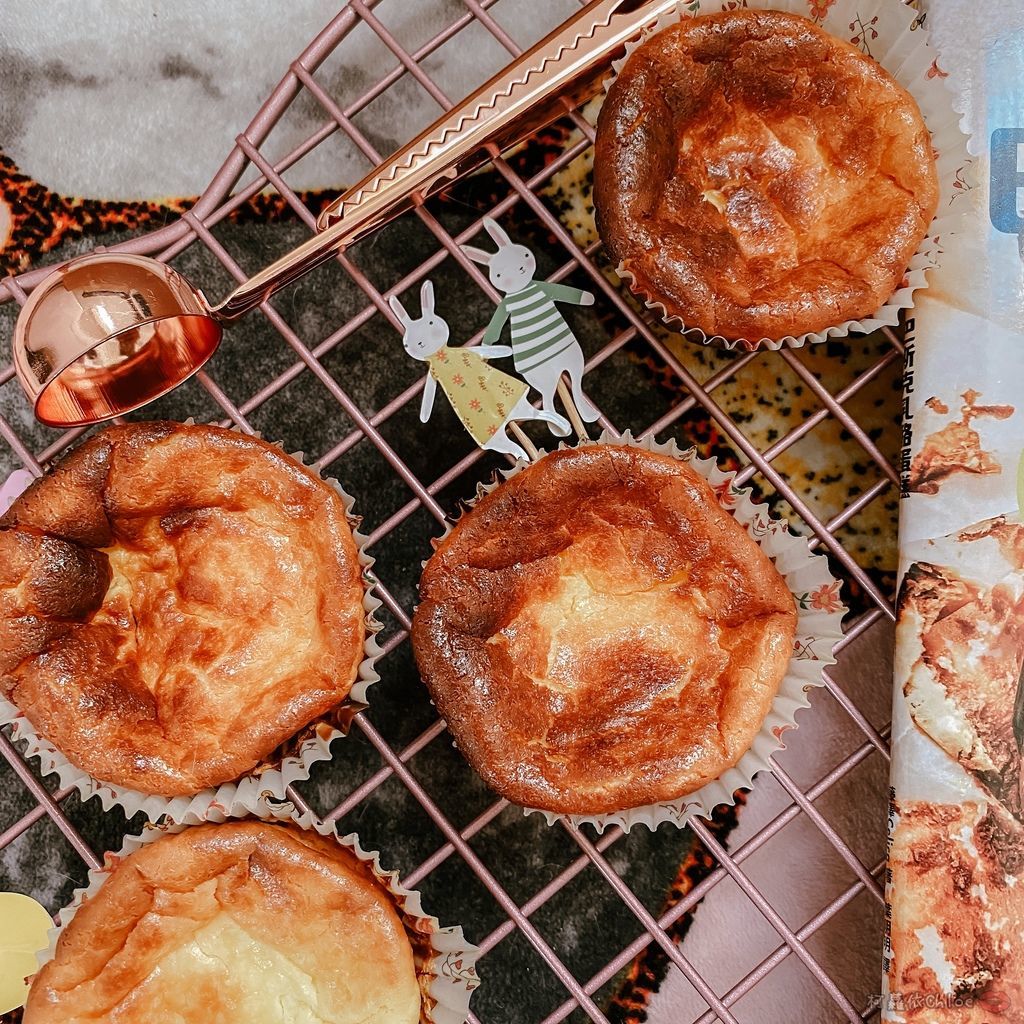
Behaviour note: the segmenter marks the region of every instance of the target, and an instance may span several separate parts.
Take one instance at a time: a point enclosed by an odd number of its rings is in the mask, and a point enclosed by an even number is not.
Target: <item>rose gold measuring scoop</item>
[[[214,352],[222,336],[223,324],[241,316],[279,289],[499,152],[566,112],[563,100],[576,105],[595,93],[611,59],[646,26],[677,6],[678,0],[596,0],[537,44],[328,207],[318,220],[318,234],[241,285],[217,306],[211,306],[202,292],[169,266],[144,256],[104,252],[77,258],[55,271],[33,291],[18,317],[13,342],[14,368],[39,420],[48,425],[66,427],[95,423],[135,409],[173,389],[198,370]]]

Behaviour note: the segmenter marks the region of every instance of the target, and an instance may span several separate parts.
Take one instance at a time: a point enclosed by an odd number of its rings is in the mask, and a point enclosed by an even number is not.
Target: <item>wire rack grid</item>
[[[845,690],[829,677],[825,691],[860,732],[859,745],[809,786],[800,786],[776,760],[772,772],[788,797],[788,805],[736,849],[728,850],[703,820],[689,826],[714,862],[712,871],[668,911],[657,918],[608,859],[610,847],[630,840],[616,827],[599,835],[561,823],[578,852],[564,868],[526,900],[515,900],[471,841],[508,806],[495,800],[466,824],[457,824],[410,762],[442,737],[444,722],[435,721],[408,743],[396,747],[375,727],[373,709],[357,718],[357,726],[377,752],[378,768],[329,810],[313,808],[331,821],[349,815],[390,779],[400,781],[436,827],[444,841],[402,880],[415,888],[451,858],[460,858],[498,904],[505,920],[479,938],[469,921],[462,922],[482,947],[481,975],[502,971],[501,944],[518,931],[564,987],[563,999],[542,1021],[551,1024],[568,1018],[607,1021],[594,996],[649,944],[655,943],[702,997],[706,1009],[696,1020],[737,1023],[733,1006],[790,956],[798,958],[828,996],[835,1021],[861,1022],[878,1012],[870,998],[856,1006],[808,946],[814,934],[862,893],[881,903],[882,862],[865,865],[815,802],[870,756],[888,758],[887,729],[877,728]],[[480,231],[482,215],[529,214],[557,240],[565,260],[550,276],[557,280],[573,273],[587,278],[617,325],[606,342],[590,353],[587,369],[594,369],[628,344],[644,346],[682,382],[676,402],[645,429],[655,435],[669,430],[694,408],[704,409],[745,462],[737,483],[759,480],[775,491],[804,522],[814,548],[825,551],[866,596],[868,609],[849,622],[843,648],[881,619],[893,619],[892,601],[838,539],[838,530],[871,503],[898,486],[897,472],[845,405],[863,386],[903,356],[898,333],[888,332],[888,347],[868,369],[832,394],[792,351],[739,354],[701,384],[599,267],[599,243],[582,248],[540,193],[547,181],[591,147],[595,131],[579,111],[566,108],[580,139],[533,175],[525,178],[496,153],[492,164],[507,185],[507,195],[455,235],[444,227],[429,204],[413,212],[435,239],[431,256],[388,288],[380,289],[357,264],[358,250],[336,258],[363,297],[360,309],[327,337],[312,342],[299,335],[271,300],[259,310],[287,348],[289,365],[243,401],[231,398],[209,370],[198,373],[198,382],[222,413],[221,423],[253,433],[252,414],[301,374],[313,374],[352,423],[352,429],[314,461],[346,481],[344,457],[362,442],[371,444],[407,488],[406,501],[370,530],[371,549],[424,509],[440,529],[448,513],[438,496],[455,481],[480,469],[481,452],[474,449],[431,480],[414,470],[402,445],[386,438],[381,427],[418,397],[422,384],[411,384],[374,411],[366,411],[324,364],[324,358],[379,315],[400,331],[386,300],[418,284],[445,260],[453,260],[493,303],[499,296],[457,246]],[[247,276],[215,234],[216,224],[266,187],[278,192],[311,232],[316,218],[285,178],[290,168],[327,139],[338,134],[373,166],[382,158],[356,120],[358,113],[408,75],[444,110],[453,101],[424,69],[424,59],[472,25],[485,30],[512,57],[521,48],[490,12],[497,0],[463,0],[463,11],[431,39],[409,51],[379,15],[383,0],[351,0],[289,68],[196,204],[178,220],[152,233],[132,238],[115,248],[173,259],[198,242],[239,282]],[[801,815],[811,822],[853,874],[852,884],[799,926],[791,925],[745,872],[743,863]],[[636,935],[590,977],[578,978],[531,920],[538,910],[588,867],[597,871],[635,919]],[[725,991],[716,991],[671,935],[672,927],[727,878],[746,895],[749,914],[761,916],[776,933],[774,950]],[[839,422],[877,468],[879,479],[829,521],[819,519],[793,484],[772,465],[776,458],[829,417]],[[819,410],[769,446],[759,448],[716,400],[715,391],[757,357],[783,361],[816,396]],[[317,77],[317,69],[356,26],[368,27],[395,59],[390,68],[357,97],[334,98]],[[0,850],[48,815],[87,865],[98,866],[102,853],[91,848],[62,807],[70,792],[45,786],[6,735],[0,733],[0,751],[35,802],[34,808],[0,832]],[[264,143],[282,114],[303,92],[314,100],[327,120],[287,155],[273,161],[263,154]],[[85,431],[67,431],[42,450],[34,450],[7,419],[0,417],[0,434],[18,460],[33,474]],[[381,572],[377,590],[394,621],[379,668],[386,677],[389,660],[407,640],[411,613]],[[0,287],[0,298],[22,303],[49,267],[6,279]],[[13,367],[0,369],[0,387],[13,378]],[[291,791],[301,811],[310,808],[302,793]],[[245,171],[254,175],[245,187],[233,191]],[[614,431],[617,425],[602,413],[601,426]],[[504,1020],[518,1019],[510,1007]]]

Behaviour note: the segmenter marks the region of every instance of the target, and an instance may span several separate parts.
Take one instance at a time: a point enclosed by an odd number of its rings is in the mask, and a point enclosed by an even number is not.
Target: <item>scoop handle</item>
[[[318,220],[319,233],[247,281],[212,310],[217,319],[233,320],[408,208],[422,204],[427,197],[596,93],[611,60],[621,53],[626,43],[663,15],[677,8],[679,0],[596,0],[509,65],[326,208]]]

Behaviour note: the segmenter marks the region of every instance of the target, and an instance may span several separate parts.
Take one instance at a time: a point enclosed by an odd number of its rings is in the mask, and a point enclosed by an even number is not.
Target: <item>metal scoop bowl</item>
[[[212,314],[202,294],[173,269],[151,258],[124,254],[98,253],[76,259],[49,276],[32,292],[17,321],[13,347],[16,374],[40,421],[52,426],[77,426],[101,421],[136,408],[173,389],[198,370],[215,351],[223,334],[221,324]]]

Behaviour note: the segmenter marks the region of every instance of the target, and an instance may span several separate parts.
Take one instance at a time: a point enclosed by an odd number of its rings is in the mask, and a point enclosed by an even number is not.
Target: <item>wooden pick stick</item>
[[[580,440],[589,440],[590,436],[574,403],[569,389],[565,383],[564,378],[560,378],[557,387],[558,394],[567,412],[569,421]]]
[[[530,439],[520,427],[514,421],[509,424],[509,429],[519,443],[527,453],[531,462],[536,462],[540,459],[540,454]]]

